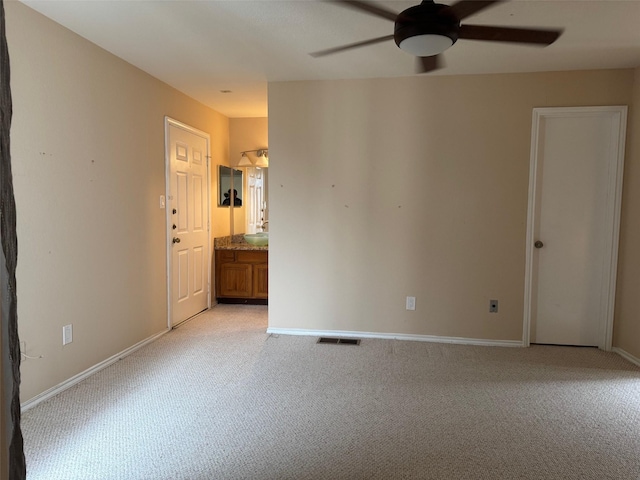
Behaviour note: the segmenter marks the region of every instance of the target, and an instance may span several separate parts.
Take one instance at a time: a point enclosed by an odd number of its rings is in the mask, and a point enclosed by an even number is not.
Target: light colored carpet
[[[528,349],[481,347],[364,339],[360,346],[318,345],[315,337],[275,336],[266,335],[267,307],[220,305],[85,381],[23,414],[23,423],[29,480],[256,479],[640,479],[640,369],[614,354],[591,349],[534,346]]]

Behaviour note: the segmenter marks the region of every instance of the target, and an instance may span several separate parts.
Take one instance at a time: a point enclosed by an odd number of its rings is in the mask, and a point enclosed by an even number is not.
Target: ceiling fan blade
[[[525,43],[543,45],[550,45],[562,35],[562,30],[529,29],[478,25],[461,25],[459,29],[459,38],[466,39],[504,42]]]
[[[495,4],[505,0],[459,0],[459,1],[451,5],[450,6],[457,18],[461,20]]]
[[[311,53],[309,55],[313,57],[319,57],[328,55],[373,44],[379,43],[393,39],[395,35],[388,35],[380,37],[345,45],[331,48]]]
[[[355,9],[362,12],[393,21],[395,21],[398,15],[398,13],[392,11],[382,7],[376,6],[369,2],[360,1],[356,0],[342,0],[336,1],[326,0],[330,3],[334,3]]]
[[[421,74],[430,72],[438,69],[443,67],[442,56],[440,55],[433,55],[435,56],[421,57],[416,57],[416,73]]]

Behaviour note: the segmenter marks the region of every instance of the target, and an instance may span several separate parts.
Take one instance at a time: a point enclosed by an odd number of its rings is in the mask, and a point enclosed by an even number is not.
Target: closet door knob
[[[538,240],[539,241],[535,241],[534,246],[535,248],[539,249],[543,247],[544,245],[542,241]]]

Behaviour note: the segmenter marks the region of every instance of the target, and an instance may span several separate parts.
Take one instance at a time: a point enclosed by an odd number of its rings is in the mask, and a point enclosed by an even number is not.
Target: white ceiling
[[[393,23],[334,4],[316,0],[281,1],[277,0],[158,1],[154,0],[21,0],[27,5],[157,78],[229,117],[267,117],[267,81],[396,77],[414,75],[414,58],[396,47],[393,41],[321,58],[312,58],[307,53],[393,33]],[[565,28],[564,33],[556,43],[546,48],[461,40],[444,53],[446,67],[428,75],[446,75],[640,67],[640,0],[515,0],[494,6],[468,18],[461,23],[511,26]],[[378,3],[399,12],[419,2],[390,0]],[[440,0],[449,5],[453,0]]]

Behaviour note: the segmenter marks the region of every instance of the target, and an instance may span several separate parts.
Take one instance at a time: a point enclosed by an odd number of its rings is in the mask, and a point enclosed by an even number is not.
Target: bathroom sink
[[[244,237],[247,243],[257,246],[267,246],[269,242],[269,236],[268,232],[258,232],[260,233],[249,234],[245,234]]]

